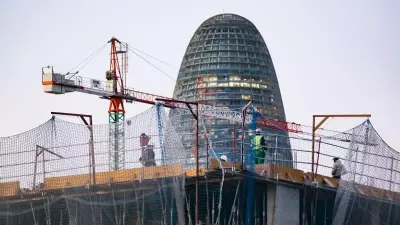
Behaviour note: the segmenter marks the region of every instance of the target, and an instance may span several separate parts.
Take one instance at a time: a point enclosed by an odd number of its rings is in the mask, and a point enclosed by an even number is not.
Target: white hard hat
[[[261,133],[261,129],[259,128],[257,128],[256,131],[257,134]]]
[[[223,155],[219,158],[221,158],[221,160],[228,161],[227,156],[225,155]]]

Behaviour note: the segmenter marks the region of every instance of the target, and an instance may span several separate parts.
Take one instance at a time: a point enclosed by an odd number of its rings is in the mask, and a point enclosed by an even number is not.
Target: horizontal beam
[[[82,114],[71,113],[57,112],[51,112],[51,114],[55,115],[59,115],[72,116],[83,117],[81,116],[86,117],[92,117],[92,115]]]
[[[343,117],[341,118],[348,117],[371,117],[371,114],[316,114],[318,115],[313,115],[313,117]]]

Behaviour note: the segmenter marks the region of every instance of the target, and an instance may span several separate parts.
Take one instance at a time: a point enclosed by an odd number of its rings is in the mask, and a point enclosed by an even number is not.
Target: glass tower
[[[222,107],[226,107],[235,110],[240,110],[251,100],[264,116],[280,120],[286,120],[282,99],[277,78],[270,54],[260,33],[252,22],[241,16],[233,14],[221,14],[212,17],[203,22],[194,34],[187,48],[183,58],[173,96],[176,99],[191,101]],[[212,147],[220,154],[226,154],[233,151],[240,151],[239,143],[233,141],[240,138],[241,132],[237,131],[233,134],[233,122],[220,119],[206,119],[205,124],[209,133],[210,137],[214,139]],[[270,149],[282,148],[275,151],[279,153],[278,158],[288,161],[292,160],[289,142],[287,138],[287,132],[268,129],[260,127],[266,135]],[[187,115],[179,115],[178,126],[184,144],[188,149],[193,148],[193,135],[185,135],[193,132],[194,128],[190,113]],[[241,128],[238,122],[235,129]],[[249,138],[248,133],[244,136]]]

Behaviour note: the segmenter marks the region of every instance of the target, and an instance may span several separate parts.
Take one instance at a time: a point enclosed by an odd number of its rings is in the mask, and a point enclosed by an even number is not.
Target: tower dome
[[[196,102],[238,110],[252,100],[254,104],[264,116],[280,120],[286,120],[283,103],[277,78],[270,54],[261,34],[253,23],[241,16],[233,14],[221,14],[212,17],[203,22],[195,32],[187,48],[181,64],[176,85],[174,91],[173,97],[177,99]],[[221,150],[222,155],[233,148],[232,135],[232,130],[228,131],[233,126],[229,120],[213,119],[205,121],[210,134],[218,138],[218,142],[212,147],[217,150]],[[286,132],[262,128],[271,136],[268,140],[272,140],[272,134],[277,135],[287,136]],[[182,130],[193,130],[191,123],[182,122],[178,128]],[[192,144],[189,140],[183,143]]]

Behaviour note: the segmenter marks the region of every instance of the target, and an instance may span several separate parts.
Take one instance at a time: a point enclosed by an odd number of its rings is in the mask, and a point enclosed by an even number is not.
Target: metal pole
[[[390,176],[389,191],[392,191],[392,180],[393,176],[392,178],[393,174],[393,169],[394,159],[392,155],[391,160],[391,165]]]
[[[93,184],[96,185],[96,178],[95,165],[95,161],[94,144],[94,140],[93,129],[93,125],[92,116],[89,116],[89,127],[91,139],[91,151],[92,167],[92,172],[93,180]]]
[[[43,184],[45,181],[45,152],[43,149],[42,154],[43,168]]]
[[[312,175],[312,182],[314,179],[314,152],[315,142],[314,144],[315,140],[315,116],[313,116],[312,127],[312,163],[311,165],[312,169],[311,167]]]
[[[274,154],[273,158],[274,156],[274,165],[278,164],[277,163],[277,149],[278,143],[277,138],[278,140],[278,136],[276,133],[275,138],[275,143]]]
[[[318,148],[317,159],[315,173],[317,176],[318,172],[317,174],[318,170],[319,162],[320,152],[321,138],[320,136],[319,139]]]
[[[199,223],[199,160],[198,141],[198,114],[198,104],[194,104],[196,105],[196,110],[195,114],[196,114],[195,120],[196,118],[196,217],[195,215],[196,225],[200,224]]]
[[[245,119],[246,111],[244,111],[247,109],[243,109],[245,110],[242,112],[243,121],[242,122],[242,129],[241,144],[241,148],[240,152],[241,156],[241,170],[245,169],[244,168],[244,141],[245,133],[244,129]]]
[[[232,131],[233,139],[233,154],[234,168],[236,168],[236,142],[235,127],[235,123],[233,126],[233,133]]]
[[[206,163],[207,167],[207,171],[209,168],[209,144],[207,135],[205,136],[206,142],[206,151],[207,165]]]
[[[36,182],[37,166],[38,151],[39,147],[40,146],[36,145],[35,159],[34,166],[34,173],[33,182],[33,186],[32,188],[33,190],[36,189],[36,185],[35,187]]]

